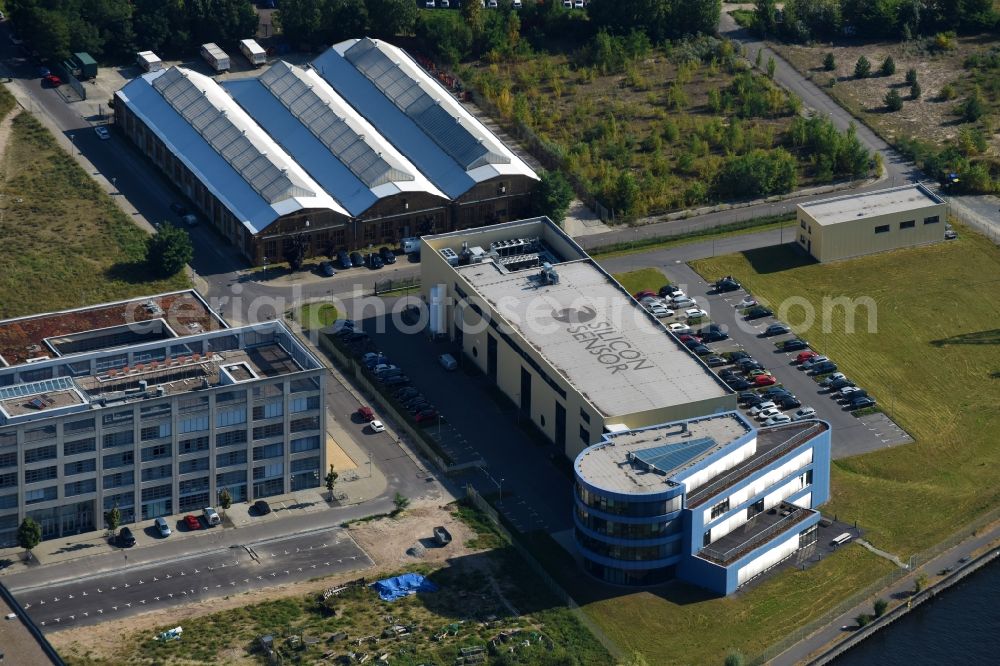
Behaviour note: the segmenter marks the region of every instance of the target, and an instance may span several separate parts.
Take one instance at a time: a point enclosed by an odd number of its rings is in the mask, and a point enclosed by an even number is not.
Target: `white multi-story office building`
[[[103,513],[117,504],[126,523],[193,511],[215,504],[223,487],[237,503],[318,486],[325,461],[324,367],[280,321],[233,328],[212,312],[196,292],[187,291],[0,322],[0,545],[14,545],[17,525],[29,515],[41,524],[44,539],[103,528]]]

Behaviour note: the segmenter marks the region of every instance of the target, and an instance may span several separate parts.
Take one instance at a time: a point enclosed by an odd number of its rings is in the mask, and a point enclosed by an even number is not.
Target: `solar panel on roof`
[[[29,383],[26,383],[0,388],[0,400],[5,400],[30,396],[44,393],[64,390],[68,390],[74,386],[72,379],[68,377],[60,377],[58,378]]]
[[[445,152],[465,169],[469,170],[485,164],[510,164],[510,158],[497,152],[493,152],[457,120],[456,116],[447,111],[436,97],[440,91],[425,87],[399,64],[395,62],[370,39],[364,37],[344,52],[344,57],[437,144]]]
[[[219,155],[223,157],[260,196],[270,203],[298,196],[316,196],[315,192],[295,183],[287,175],[285,170],[276,164],[246,136],[245,130],[237,126],[224,110],[215,107],[205,94],[179,68],[173,68],[155,79],[152,84],[168,104],[192,126]]]
[[[691,440],[686,442],[670,444],[632,452],[632,457],[652,468],[668,473],[699,456],[716,445],[715,439],[706,437]]]
[[[340,116],[328,104],[312,87],[300,78],[298,72],[285,62],[279,62],[270,68],[259,80],[291,114],[297,118],[340,161],[360,180],[370,189],[387,182],[416,180],[413,175],[391,164]]]

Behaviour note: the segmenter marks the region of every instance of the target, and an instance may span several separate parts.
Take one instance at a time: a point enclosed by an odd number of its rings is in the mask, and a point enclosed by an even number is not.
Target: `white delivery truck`
[[[152,51],[137,52],[137,64],[146,72],[153,72],[163,69],[163,64],[161,59]]]
[[[245,39],[240,41],[240,50],[249,62],[255,67],[266,64],[266,52],[254,39]]]
[[[401,247],[404,254],[410,254],[415,252],[419,252],[420,248],[421,242],[419,237],[407,237],[400,240]]]
[[[206,43],[201,46],[201,55],[213,68],[217,72],[226,71],[230,69],[230,58],[223,50],[214,43]]]

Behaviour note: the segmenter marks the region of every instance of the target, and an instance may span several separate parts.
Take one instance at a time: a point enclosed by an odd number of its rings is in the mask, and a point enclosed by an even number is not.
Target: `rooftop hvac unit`
[[[147,391],[148,387],[148,385],[147,380],[139,380],[138,385],[140,391],[143,392]]]
[[[547,262],[543,263],[540,275],[544,284],[559,284],[559,278],[558,274],[550,263]]]
[[[457,266],[459,263],[459,257],[457,253],[451,248],[443,248],[440,252],[450,266]]]

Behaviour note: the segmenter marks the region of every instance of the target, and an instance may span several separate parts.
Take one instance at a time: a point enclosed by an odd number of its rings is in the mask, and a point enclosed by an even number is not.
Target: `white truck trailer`
[[[266,52],[254,39],[245,39],[240,41],[240,50],[249,62],[255,67],[266,64]]]
[[[136,63],[146,72],[153,72],[163,69],[163,64],[161,59],[152,51],[143,51],[137,53]]]
[[[213,68],[217,72],[226,71],[230,69],[230,57],[219,47],[214,43],[206,43],[201,46],[201,55]]]

